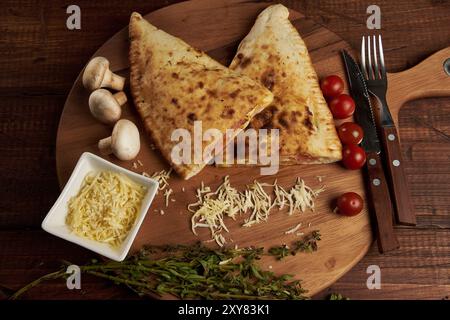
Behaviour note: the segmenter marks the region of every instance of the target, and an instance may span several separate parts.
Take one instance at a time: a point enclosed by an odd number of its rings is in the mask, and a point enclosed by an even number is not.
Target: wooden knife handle
[[[393,210],[388,187],[385,177],[381,160],[379,155],[375,152],[367,153],[367,161],[366,165],[368,174],[368,187],[371,198],[372,209],[373,213],[373,221],[375,221],[378,246],[380,253],[382,253],[397,249],[399,245],[398,241],[394,233],[393,222]]]
[[[410,196],[410,192],[407,183],[406,176],[404,170],[404,164],[397,131],[395,127],[382,127],[381,130],[385,154],[385,161],[389,176],[391,194],[394,199],[396,220],[398,224],[407,225],[416,225],[416,219]]]

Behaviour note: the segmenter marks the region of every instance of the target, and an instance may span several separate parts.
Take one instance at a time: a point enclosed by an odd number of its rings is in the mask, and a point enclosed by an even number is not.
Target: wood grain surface
[[[276,175],[261,176],[259,167],[220,168],[209,165],[187,182],[174,173],[169,180],[173,201],[166,207],[163,191],[159,193],[152,204],[133,244],[132,251],[137,250],[147,243],[158,244],[192,244],[199,240],[208,241],[211,237],[208,229],[197,230],[199,237],[191,232],[191,214],[187,210],[188,205],[197,201],[195,195],[202,182],[214,189],[229,175],[232,186],[242,191],[255,180],[272,184],[276,178],[279,185],[289,189],[295,182],[296,176],[304,179],[307,184],[316,190],[325,185],[325,190],[316,201],[315,212],[295,213],[291,216],[287,216],[287,210],[273,210],[267,222],[249,228],[241,227],[249,213],[240,216],[236,220],[224,219],[230,233],[222,232],[229,246],[254,246],[268,248],[295,241],[297,236],[283,233],[301,223],[298,231],[306,234],[319,229],[322,236],[319,251],[313,254],[299,254],[278,263],[274,258],[262,259],[262,264],[266,269],[270,265],[273,271],[280,274],[292,274],[301,279],[304,287],[312,295],[329,286],[345,273],[363,257],[372,243],[368,206],[356,217],[346,218],[332,213],[333,202],[340,193],[350,190],[362,195],[367,203],[364,182],[361,171],[349,171],[336,164],[281,166]],[[264,3],[250,3],[241,0],[225,1],[198,0],[165,7],[145,16],[151,23],[171,34],[178,36],[191,45],[205,51],[228,66],[236,53],[237,44],[249,31],[257,16],[268,4]],[[89,92],[82,86],[80,73],[66,101],[57,134],[56,155],[58,176],[63,187],[82,152],[89,151],[98,154],[97,140],[109,135],[111,127],[99,124],[91,115],[87,107]],[[329,30],[304,17],[298,12],[292,11],[289,16],[305,41],[319,77],[323,75],[336,74],[345,77],[340,49],[350,50],[349,45]],[[133,161],[127,162],[120,161],[112,155],[103,157],[108,160],[138,173],[145,172],[151,174],[170,168],[159,152],[150,148],[149,139],[131,101],[123,108],[125,117],[140,126],[142,148],[136,158],[144,165],[133,168]],[[111,62],[110,69],[129,79],[128,58],[128,29],[125,28],[101,46],[95,55],[107,57]],[[318,176],[324,177],[322,182],[318,181]],[[390,249],[383,240],[385,250]],[[386,211],[388,222],[390,213]],[[186,18],[194,16],[195,20]],[[162,209],[166,214],[160,215]]]
[[[74,262],[81,263],[92,256],[90,252],[41,232],[40,223],[59,193],[55,167],[55,145],[57,125],[67,94],[80,69],[97,48],[126,24],[132,11],[148,12],[175,2],[171,1],[136,2],[123,0],[119,1],[81,1],[77,3],[82,9],[82,31],[68,31],[65,27],[66,3],[62,1],[48,2],[22,1],[19,7],[15,1],[4,1],[0,10],[0,27],[4,30],[0,44],[0,93],[2,100],[0,111],[0,197],[0,284],[4,287],[15,289],[58,265],[58,260],[70,256]],[[375,246],[353,269],[331,287],[318,294],[317,299],[335,290],[354,299],[388,299],[411,298],[441,299],[448,297],[450,290],[450,231],[450,146],[450,98],[431,98],[408,102],[399,113],[399,128],[408,181],[418,222],[417,228],[403,227],[395,229],[403,248],[380,257]],[[450,4],[446,1],[395,1],[378,1],[382,11],[382,30],[388,71],[400,71],[412,66],[431,54],[450,45]],[[365,25],[367,1],[280,1],[288,6],[302,12],[308,17],[334,31],[354,48],[358,50],[361,34],[368,34]],[[127,291],[102,281],[85,277],[82,292],[67,291],[62,283],[50,283],[29,293],[28,298],[76,298],[81,299],[136,298]],[[368,265],[380,265],[382,272],[382,290],[368,290],[366,286]]]

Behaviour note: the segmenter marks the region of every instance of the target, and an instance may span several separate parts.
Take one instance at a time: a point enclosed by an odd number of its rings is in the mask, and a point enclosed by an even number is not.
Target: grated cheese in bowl
[[[75,234],[82,237],[108,244],[113,247],[118,247],[126,237],[134,225],[141,207],[142,201],[147,191],[146,187],[136,183],[124,175],[119,173],[115,173],[108,171],[102,171],[94,175],[90,174],[86,175],[80,190],[78,194],[70,199],[68,203],[68,213],[66,217],[66,223],[71,231]]]

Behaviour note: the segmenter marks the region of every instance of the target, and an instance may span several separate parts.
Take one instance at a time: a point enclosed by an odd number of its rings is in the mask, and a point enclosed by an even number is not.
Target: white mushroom
[[[112,132],[111,136],[103,139],[98,142],[98,147],[101,153],[106,155],[113,153],[118,159],[123,160],[131,160],[135,158],[139,152],[140,148],[140,140],[139,133],[138,129],[134,123],[130,121],[125,119],[120,119],[115,125]]]
[[[122,111],[120,107],[128,101],[126,95],[123,91],[113,94],[109,91],[105,89],[98,89],[93,91],[89,97],[89,106],[91,113],[95,118],[104,123],[109,124],[113,124],[120,119]]]
[[[107,87],[118,91],[122,91],[124,86],[125,78],[115,74],[109,70],[109,62],[106,58],[102,57],[95,57],[88,63],[84,71],[82,79],[83,85],[86,89],[93,91],[99,88]]]

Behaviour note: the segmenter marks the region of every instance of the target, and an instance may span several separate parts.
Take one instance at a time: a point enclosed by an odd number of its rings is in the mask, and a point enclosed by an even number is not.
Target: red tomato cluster
[[[340,95],[332,99],[329,103],[329,107],[335,119],[344,119],[349,117],[352,116],[355,110],[355,104],[353,98],[346,94],[340,94]]]
[[[359,169],[365,164],[366,160],[366,156],[365,152],[362,148],[355,144],[346,144],[348,145],[344,145],[342,152],[342,161],[344,165],[347,169],[353,170],[357,170]]]
[[[366,163],[366,155],[363,149],[357,145],[363,140],[363,129],[358,124],[351,122],[345,122],[338,127],[337,131],[343,145],[342,163],[347,169],[354,170],[360,169]],[[355,110],[355,103],[351,96],[343,94],[344,88],[344,82],[339,76],[331,75],[323,79],[320,84],[323,95],[326,97],[331,111],[335,119],[344,119],[352,116]],[[348,216],[352,216],[360,213],[363,207],[363,199],[357,194],[353,192],[348,192],[340,196],[337,200],[337,207],[340,214]]]
[[[344,122],[338,129],[338,133],[342,143],[344,144],[343,151],[343,165],[347,168],[353,170],[359,169],[366,163],[366,156],[364,150],[357,145],[363,140],[363,131],[361,127],[355,123],[351,122]],[[335,119],[344,119],[352,116],[355,110],[355,103],[351,96],[342,93],[344,90],[344,82],[338,75],[330,75],[323,79],[320,85],[323,93],[329,102],[329,107]]]
[[[320,85],[322,92],[325,97],[335,97],[342,93],[344,89],[344,82],[339,76],[333,75],[329,75],[331,76],[328,76],[322,80]]]
[[[330,75],[332,76],[328,76],[322,80],[320,86],[323,94],[329,102],[329,107],[332,113],[334,118],[339,119],[344,119],[352,116],[355,110],[355,104],[353,99],[349,95],[341,93],[344,91],[344,81],[340,77],[335,75]]]
[[[363,131],[361,127],[357,124],[352,122],[345,122],[338,127],[338,134],[340,139],[343,144],[359,144],[362,142],[363,138]]]

